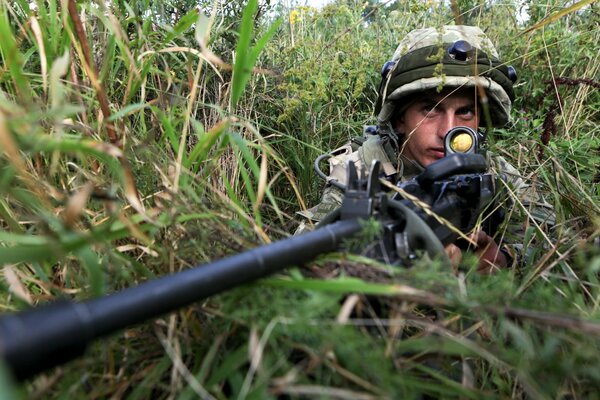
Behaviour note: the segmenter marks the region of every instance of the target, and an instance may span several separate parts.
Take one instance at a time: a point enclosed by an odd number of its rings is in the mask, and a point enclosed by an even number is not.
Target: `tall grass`
[[[85,300],[286,236],[297,224],[292,213],[317,201],[322,184],[311,171],[313,158],[359,134],[371,118],[381,65],[390,57],[399,39],[411,29],[457,21],[482,26],[520,75],[513,125],[494,136],[493,148],[521,170],[554,207],[558,224],[553,232],[532,224],[522,225],[524,254],[519,267],[490,276],[477,275],[468,258],[459,277],[434,263],[399,270],[355,255],[330,255],[305,268],[226,293],[95,344],[87,356],[20,385],[1,372],[0,391],[22,397],[236,398],[303,397],[344,398],[413,398],[417,396],[479,398],[595,398],[599,382],[598,270],[600,266],[598,186],[599,170],[598,88],[598,53],[593,44],[600,40],[596,4],[585,4],[565,15],[563,1],[529,3],[530,22],[518,22],[514,3],[456,2],[460,16],[440,2],[355,3],[339,1],[320,10],[238,2],[202,2],[198,10],[186,2],[105,2],[76,4],[73,0],[36,2],[33,11],[28,2],[0,0],[0,260],[4,268],[0,288],[2,310],[9,313],[63,297]],[[518,223],[526,211],[518,208],[511,212]]]

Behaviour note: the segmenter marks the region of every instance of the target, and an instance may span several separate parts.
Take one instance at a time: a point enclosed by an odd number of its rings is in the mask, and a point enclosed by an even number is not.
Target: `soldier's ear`
[[[393,117],[391,122],[396,133],[400,134],[404,134],[405,130],[405,123],[404,112],[397,114]]]

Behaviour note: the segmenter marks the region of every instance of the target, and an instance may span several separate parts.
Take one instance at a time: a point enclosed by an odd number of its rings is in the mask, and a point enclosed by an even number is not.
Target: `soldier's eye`
[[[471,117],[475,115],[475,112],[474,107],[469,106],[467,107],[462,107],[457,110],[457,114],[466,117]]]
[[[426,113],[431,113],[435,111],[436,111],[436,104],[432,103],[426,103],[428,104],[424,104],[422,110]]]

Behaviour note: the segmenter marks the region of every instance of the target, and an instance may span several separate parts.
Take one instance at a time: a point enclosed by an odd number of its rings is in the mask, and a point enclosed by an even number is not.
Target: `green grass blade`
[[[232,85],[230,103],[231,110],[234,110],[243,92],[253,67],[249,58],[253,31],[254,15],[257,9],[257,0],[249,0],[243,12],[242,18],[236,50],[235,63],[233,67]]]
[[[281,278],[267,278],[259,282],[268,286],[299,290],[309,290],[336,293],[357,293],[377,295],[392,295],[401,293],[403,290],[402,286],[385,284],[370,283],[357,278],[340,278],[332,280],[319,280],[313,279],[293,280]]]
[[[2,6],[3,10],[0,10],[0,39],[0,55],[5,66],[7,66],[10,73],[9,75],[14,83],[17,92],[23,101],[27,103],[31,101],[33,94],[27,78],[23,69],[24,57],[17,47],[17,43],[12,31],[10,22],[8,18],[8,10]]]
[[[106,279],[102,263],[100,256],[93,251],[90,246],[84,246],[84,247],[75,252],[75,254],[82,263],[87,274],[88,282],[90,289],[90,293],[91,297],[98,297],[106,294]]]
[[[18,388],[14,380],[5,364],[3,360],[0,360],[0,397],[3,399],[24,399],[27,397],[24,395],[19,395]]]
[[[548,24],[556,21],[563,17],[597,1],[598,0],[582,0],[551,15],[527,29],[522,33],[525,34],[537,30]]]
[[[198,21],[198,9],[192,9],[192,10],[182,17],[181,17],[177,23],[173,28],[172,32],[165,38],[165,42],[170,42],[188,29],[195,23]]]
[[[133,104],[129,104],[128,106],[124,107],[117,112],[113,113],[107,120],[111,122],[116,121],[128,115],[133,114],[150,106],[148,103],[135,103]]]
[[[63,254],[62,249],[58,249],[54,243],[53,244],[41,245],[37,246],[33,245],[22,245],[11,247],[0,247],[0,263],[7,264],[25,262],[40,262],[48,260],[54,260],[58,258]]]
[[[284,20],[280,18],[274,22],[265,34],[259,39],[257,41],[254,47],[251,49],[249,58],[250,62],[249,63],[254,66],[259,55],[263,50],[266,45],[272,38],[275,34],[279,28],[283,21]]]
[[[230,351],[226,357],[214,371],[210,376],[207,382],[208,388],[219,383],[220,382],[230,376],[242,365],[248,361],[248,349],[246,345],[243,345],[235,350]]]
[[[209,156],[212,148],[219,139],[225,135],[230,125],[230,119],[225,119],[207,131],[199,134],[199,140],[187,158],[186,165],[188,167],[195,163],[199,169],[201,165]]]

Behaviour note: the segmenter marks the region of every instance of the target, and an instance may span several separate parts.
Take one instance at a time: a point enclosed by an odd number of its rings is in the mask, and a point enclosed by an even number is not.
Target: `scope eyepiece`
[[[468,127],[460,126],[452,129],[447,133],[444,139],[444,148],[446,156],[457,153],[462,154],[475,154],[479,152],[479,145],[483,138],[482,134]]]

